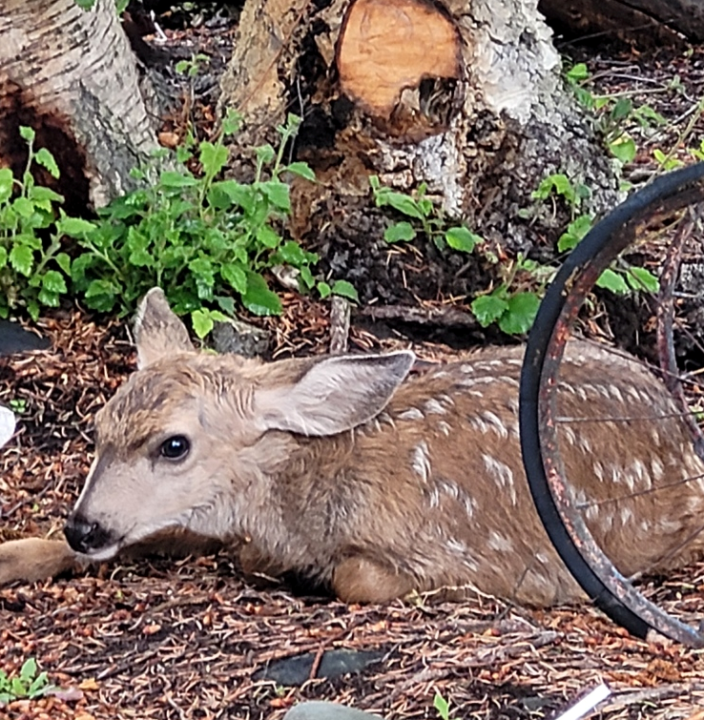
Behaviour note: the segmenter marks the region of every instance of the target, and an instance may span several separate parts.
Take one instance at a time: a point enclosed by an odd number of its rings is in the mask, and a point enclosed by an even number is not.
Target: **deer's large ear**
[[[410,370],[415,358],[413,352],[403,351],[385,355],[330,357],[315,364],[293,383],[260,388],[255,395],[255,421],[262,430],[284,430],[311,436],[326,436],[349,430],[371,419],[382,411]]]
[[[161,288],[153,287],[143,298],[138,309],[134,324],[134,331],[138,357],[138,368],[141,369],[165,357],[180,353],[194,351],[185,326],[171,309]]]

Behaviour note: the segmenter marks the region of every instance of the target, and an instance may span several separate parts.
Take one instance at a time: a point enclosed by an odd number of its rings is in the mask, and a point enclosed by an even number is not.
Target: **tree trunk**
[[[243,112],[246,125],[236,151],[240,156],[253,146],[271,138],[265,131],[282,122],[287,111],[304,117],[294,152],[297,158],[308,160],[322,183],[302,188],[293,227],[295,234],[323,252],[332,270],[343,276],[351,254],[389,264],[388,248],[378,242],[388,221],[373,205],[368,176],[378,174],[383,184],[407,192],[426,182],[429,193],[450,216],[463,217],[472,229],[491,241],[516,250],[529,247],[533,238],[566,220],[547,214],[527,220],[521,210],[536,206],[530,194],[547,174],[560,172],[591,187],[591,210],[613,206],[617,193],[614,171],[560,77],[560,59],[534,0],[391,0],[246,0],[233,56],[222,82],[222,104]],[[423,278],[435,288],[411,288],[407,298],[391,297],[383,282],[363,281],[360,293],[367,302],[380,297],[390,302],[450,292],[444,280]],[[466,258],[449,259],[454,275],[465,264]],[[418,265],[408,272],[423,274]]]
[[[680,44],[683,36],[694,42],[704,42],[704,0],[541,0],[539,8],[553,25],[561,31],[577,37],[600,33],[605,33],[645,47],[659,47],[663,42]]]
[[[73,0],[0,0],[0,164],[21,171],[26,161],[26,151],[18,133],[19,125],[31,125],[37,132],[37,146],[47,147],[54,155],[62,172],[57,190],[65,195],[67,212],[82,211],[88,202],[99,207],[130,185],[129,170],[156,145],[152,124],[144,103],[135,61],[116,14],[113,0],[99,0],[91,11],[82,11]]]

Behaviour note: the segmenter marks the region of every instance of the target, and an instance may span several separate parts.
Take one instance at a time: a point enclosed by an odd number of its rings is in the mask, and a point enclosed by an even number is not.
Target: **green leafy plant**
[[[209,64],[211,58],[207,55],[202,53],[192,54],[191,59],[184,59],[177,62],[175,66],[176,72],[185,75],[190,78],[196,77],[202,65]]]
[[[648,105],[635,106],[627,94],[605,95],[595,95],[586,87],[591,78],[587,66],[583,63],[577,63],[566,71],[564,75],[566,82],[572,89],[579,103],[586,108],[593,111],[598,119],[598,127],[604,139],[604,143],[614,157],[624,164],[634,161],[638,149],[634,139],[627,126],[645,129],[666,124],[665,118]]]
[[[14,413],[18,414],[22,414],[26,411],[27,407],[27,403],[25,399],[19,398],[9,400],[8,404],[10,408]]]
[[[580,184],[574,185],[563,173],[549,176],[542,181],[539,187],[532,195],[533,199],[545,200],[554,194],[563,198],[568,206],[573,219],[558,240],[557,247],[560,252],[566,252],[575,248],[593,227],[593,216],[586,214],[578,214],[583,198],[589,197],[588,188]],[[657,292],[659,288],[659,280],[648,269],[629,265],[622,257],[610,268],[604,270],[596,282],[597,286],[622,295],[635,291]]]
[[[414,197],[381,185],[378,176],[370,176],[370,183],[377,207],[391,207],[414,222],[400,221],[389,226],[384,233],[384,239],[390,243],[413,241],[417,234],[417,228],[441,250],[448,248],[462,252],[471,253],[477,245],[483,242],[482,238],[462,225],[458,225],[447,227],[447,223],[440,209],[436,207],[432,200],[426,196],[428,186],[421,184]]]
[[[255,180],[247,185],[231,179],[215,180],[229,159],[224,138],[238,129],[239,117],[230,114],[224,121],[222,133],[214,142],[206,141],[188,147],[171,168],[139,170],[134,174],[144,185],[99,211],[99,222],[85,225],[84,232],[74,234],[84,251],[71,264],[71,279],[88,307],[105,313],[117,309],[122,315],[132,310],[138,300],[150,286],[161,285],[176,313],[190,313],[196,333],[203,337],[215,322],[235,313],[233,294],[253,313],[261,315],[281,313],[281,300],[269,287],[261,271],[279,264],[297,268],[303,290],[317,287],[322,296],[331,292],[354,296],[354,289],[347,283],[330,285],[316,281],[311,270],[319,256],[304,250],[296,241],[283,239],[279,227],[291,210],[288,176],[297,175],[314,182],[314,174],[304,162],[283,163],[284,146],[296,133],[301,120],[291,115],[285,125],[277,128],[281,140],[277,151],[270,144],[256,148]],[[184,163],[196,159],[203,169],[200,177],[193,174]]]
[[[67,292],[65,276],[69,270],[71,258],[61,250],[61,238],[73,220],[58,212],[56,207],[64,201],[62,196],[48,188],[36,185],[31,170],[35,164],[41,166],[55,178],[59,177],[59,169],[52,155],[45,148],[35,149],[35,133],[30,127],[20,127],[20,133],[28,148],[28,160],[21,178],[15,178],[10,168],[0,168],[0,317],[7,317],[9,310],[24,304],[31,317],[37,319],[41,306],[58,306],[61,295]]]
[[[449,701],[445,699],[441,693],[437,692],[436,691],[433,702],[433,705],[439,716],[443,720],[450,720],[451,717],[450,712],[450,705]]]
[[[554,273],[554,267],[544,266],[519,254],[516,259],[507,263],[504,271],[505,279],[490,291],[474,299],[469,306],[482,327],[496,323],[502,331],[508,334],[523,334],[529,330],[536,316],[546,282]]]
[[[37,661],[30,657],[22,666],[18,675],[14,677],[8,676],[4,671],[0,670],[0,704],[5,704],[18,699],[35,699],[41,697],[56,688],[48,683],[47,672],[38,673]]]

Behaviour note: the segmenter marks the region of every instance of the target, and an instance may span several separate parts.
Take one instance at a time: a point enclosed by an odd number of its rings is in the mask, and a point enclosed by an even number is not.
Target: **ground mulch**
[[[60,692],[38,700],[15,702],[0,710],[0,717],[10,720],[119,719],[279,718],[301,699],[329,699],[391,718],[436,718],[433,699],[437,692],[450,701],[452,717],[520,720],[549,717],[585,690],[605,680],[615,692],[603,706],[602,718],[696,719],[704,705],[704,656],[662,639],[647,643],[633,638],[588,606],[534,612],[477,596],[454,602],[431,595],[379,606],[348,606],[328,598],[295,596],[287,586],[253,587],[244,581],[234,560],[223,554],[196,559],[157,559],[100,564],[72,577],[0,589],[0,669],[13,675],[28,657],[34,657]],[[0,367],[0,402],[23,401],[18,435],[0,453],[0,536],[6,538],[58,531],[87,472],[91,452],[91,417],[133,367],[134,356],[124,324],[98,322],[77,311],[42,320],[42,330],[53,342],[50,350],[3,358]],[[266,322],[279,328],[273,344],[276,353],[307,352],[309,342],[324,348],[328,332],[327,313],[309,301],[289,296],[283,320]],[[659,602],[685,618],[704,616],[704,564],[652,586]],[[354,344],[374,343],[370,337],[353,331]]]

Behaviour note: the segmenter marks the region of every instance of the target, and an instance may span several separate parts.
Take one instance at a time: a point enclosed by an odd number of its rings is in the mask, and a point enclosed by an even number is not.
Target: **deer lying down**
[[[415,590],[467,584],[481,591],[535,605],[577,600],[583,596],[552,548],[533,506],[520,459],[517,415],[521,349],[489,348],[465,360],[408,376],[415,357],[409,352],[367,356],[294,359],[269,364],[237,357],[196,353],[160,290],[154,288],[143,301],[136,327],[139,368],[96,417],[96,459],[64,532],[69,543],[33,540],[0,545],[0,581],[51,575],[73,565],[77,558],[104,560],[163,531],[177,529],[240,546],[244,569],[277,575],[289,571],[327,585],[344,601],[383,602]],[[686,562],[703,548],[699,530],[704,510],[704,486],[701,479],[677,484],[686,477],[704,475],[704,465],[693,452],[689,435],[664,387],[642,367],[585,342],[574,342],[562,364],[559,415],[591,420],[618,417],[632,419],[561,424],[561,447],[567,474],[578,501],[598,501],[585,511],[592,533],[618,568],[627,575]],[[662,420],[632,420],[660,415]]]

